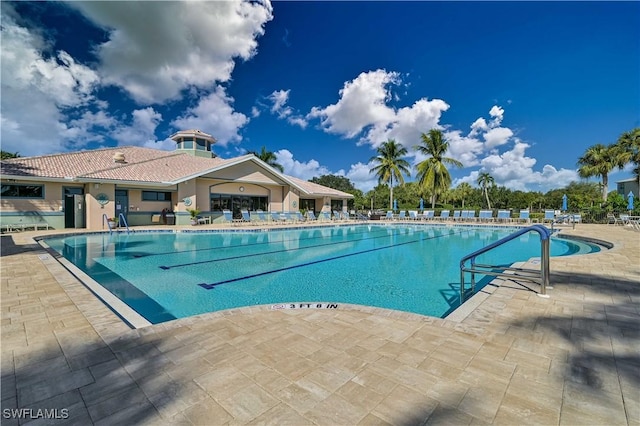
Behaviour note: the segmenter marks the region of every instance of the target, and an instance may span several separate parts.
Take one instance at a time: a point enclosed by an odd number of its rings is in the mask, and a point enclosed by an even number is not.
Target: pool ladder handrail
[[[117,225],[116,225],[118,228],[120,223],[124,224],[125,227],[128,235],[130,233],[130,229],[127,223],[125,216],[121,213],[120,212],[118,219]],[[105,222],[106,222],[110,235],[113,231],[113,227],[112,229],[109,219],[106,214],[103,214],[103,227]]]
[[[464,303],[467,292],[465,292],[464,278],[465,272],[471,273],[471,284],[470,295],[474,294],[475,290],[475,274],[479,273],[483,275],[487,275],[499,277],[506,277],[512,280],[524,280],[536,283],[541,286],[539,296],[546,297],[546,288],[549,287],[549,256],[550,250],[549,246],[552,233],[549,229],[542,225],[536,224],[519,230],[462,258],[460,262],[460,304]],[[476,257],[508,242],[522,235],[533,231],[537,232],[540,236],[541,244],[541,268],[539,271],[532,269],[479,264],[475,263]],[[470,260],[471,264],[467,267],[466,262]]]

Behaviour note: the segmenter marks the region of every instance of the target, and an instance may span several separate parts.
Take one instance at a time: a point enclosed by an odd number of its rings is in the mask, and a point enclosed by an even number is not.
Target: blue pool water
[[[512,233],[514,229],[458,226],[408,225],[386,225],[382,224],[322,227],[289,230],[218,232],[180,232],[89,234],[46,239],[47,244],[152,323],[237,307],[292,302],[328,302],[358,304],[392,309],[439,317],[458,307],[460,257]],[[534,231],[477,258],[479,263],[506,265],[540,256],[540,239]],[[551,256],[558,256],[594,252],[600,248],[579,241],[551,238]]]

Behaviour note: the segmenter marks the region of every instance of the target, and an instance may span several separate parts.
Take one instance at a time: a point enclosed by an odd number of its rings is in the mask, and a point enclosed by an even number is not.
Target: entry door
[[[120,214],[123,214],[128,224],[128,208],[129,204],[128,199],[128,190],[115,190],[115,207],[116,209],[115,214],[118,219]]]

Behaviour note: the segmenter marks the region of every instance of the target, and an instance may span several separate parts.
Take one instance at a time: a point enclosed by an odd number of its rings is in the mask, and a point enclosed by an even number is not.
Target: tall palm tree
[[[623,168],[630,158],[630,154],[626,152],[618,145],[612,145],[606,146],[602,144],[597,144],[588,148],[583,156],[578,159],[579,168],[578,173],[580,177],[585,178],[596,176],[602,177],[602,199],[606,203],[608,192],[608,173],[615,168]]]
[[[483,172],[478,175],[477,181],[478,185],[482,188],[487,203],[488,209],[491,209],[491,205],[488,194],[488,187],[495,185],[495,180],[488,172]]]
[[[254,151],[249,151],[249,153],[254,155],[272,167],[280,171],[280,172],[284,172],[284,168],[281,164],[277,163],[277,159],[276,154],[270,151],[267,151],[265,146],[262,146],[260,154]]]
[[[465,182],[464,182],[462,183],[461,183],[457,186],[456,191],[458,195],[462,202],[462,208],[464,209],[465,204],[465,200],[470,196],[472,192],[472,188],[470,184]]]
[[[390,209],[393,205],[393,185],[394,179],[401,184],[404,184],[403,174],[410,176],[409,163],[401,157],[407,155],[407,150],[399,144],[394,139],[389,139],[377,148],[377,156],[372,157],[369,161],[378,164],[370,170],[370,173],[375,172],[378,178],[378,183],[388,183],[390,188]]]
[[[421,133],[421,144],[415,147],[421,153],[430,157],[417,164],[419,183],[427,192],[431,194],[432,207],[433,209],[438,195],[443,193],[451,186],[451,177],[445,165],[446,164],[462,167],[463,165],[460,161],[444,156],[449,147],[449,143],[444,137],[442,131],[435,129],[431,129],[428,134]]]
[[[640,187],[640,126],[630,131],[623,133],[619,138],[617,142],[618,145],[629,154],[629,162],[633,163],[635,167],[634,166],[633,172],[637,179]]]

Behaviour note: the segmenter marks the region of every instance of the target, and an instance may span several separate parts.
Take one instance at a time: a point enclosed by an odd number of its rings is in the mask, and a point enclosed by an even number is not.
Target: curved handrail
[[[110,224],[110,222],[106,214],[103,214],[103,220],[102,225],[104,226],[105,221],[107,224],[108,229],[110,234],[113,232],[112,228]]]
[[[465,262],[478,256],[490,250],[516,238],[524,234],[534,231],[538,232],[540,235],[541,241],[551,238],[551,231],[547,228],[541,225],[536,224],[519,230],[509,235],[474,252],[462,258],[460,262],[460,267],[463,268]]]
[[[123,213],[120,213],[119,216],[119,223],[124,224],[125,227],[127,231],[127,234],[131,233],[130,232],[130,228],[129,228],[125,217]]]
[[[541,278],[540,282],[541,286],[541,295],[546,296],[546,288],[549,283],[549,241],[553,231],[540,224],[535,224],[519,230],[497,241],[477,250],[470,254],[463,257],[460,262],[461,277],[460,290],[460,303],[462,304],[464,300],[464,273],[466,268],[465,263],[471,259],[471,269],[475,265],[475,261],[476,257],[508,242],[524,234],[534,231],[540,235],[541,245]],[[473,274],[472,276],[472,287],[473,285]]]

